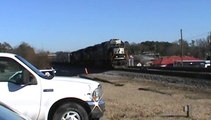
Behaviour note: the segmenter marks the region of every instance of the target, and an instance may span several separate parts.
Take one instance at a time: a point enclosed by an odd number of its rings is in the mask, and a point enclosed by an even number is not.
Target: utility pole
[[[180,40],[181,52],[181,65],[183,68],[183,38],[182,29],[180,29],[181,39]]]
[[[210,64],[211,66],[211,33],[210,31],[208,36],[209,46],[209,50],[210,48],[209,54]]]

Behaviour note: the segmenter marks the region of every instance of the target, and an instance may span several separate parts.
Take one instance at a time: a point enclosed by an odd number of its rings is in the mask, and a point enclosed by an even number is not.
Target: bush
[[[26,59],[38,68],[41,69],[49,68],[50,66],[50,62],[48,58],[48,52],[43,51],[43,50],[36,53],[33,47],[32,47],[26,43],[24,43],[20,44],[14,51],[16,52],[16,54],[20,55]]]

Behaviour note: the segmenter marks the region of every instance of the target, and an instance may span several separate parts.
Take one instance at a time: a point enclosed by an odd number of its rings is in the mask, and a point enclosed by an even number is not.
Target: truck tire
[[[53,116],[53,120],[86,120],[90,119],[88,117],[88,115],[84,108],[80,105],[76,103],[72,102],[68,103],[67,103],[60,106],[55,112]]]

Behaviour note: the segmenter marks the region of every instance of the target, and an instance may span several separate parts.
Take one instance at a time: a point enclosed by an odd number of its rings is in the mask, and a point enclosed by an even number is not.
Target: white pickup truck
[[[0,101],[4,102],[17,110],[28,116],[33,120],[86,120],[99,119],[102,117],[105,110],[105,103],[102,97],[102,86],[97,82],[86,79],[79,78],[67,77],[47,76],[28,62],[23,58],[17,55],[8,53],[0,53]]]

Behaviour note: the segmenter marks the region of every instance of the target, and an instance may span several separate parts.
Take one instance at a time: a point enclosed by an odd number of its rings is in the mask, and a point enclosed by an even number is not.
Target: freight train
[[[88,65],[92,66],[113,67],[113,68],[125,66],[127,65],[127,57],[124,46],[124,42],[122,40],[118,39],[110,39],[109,41],[103,42],[100,44],[99,44],[82,49],[72,52],[70,55],[71,64],[78,65]]]

